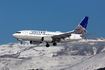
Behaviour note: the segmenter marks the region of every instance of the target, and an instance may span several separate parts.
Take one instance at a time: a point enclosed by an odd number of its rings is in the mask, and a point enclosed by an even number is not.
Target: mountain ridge
[[[84,39],[77,42],[60,43],[59,42],[57,46],[50,46],[49,48],[45,47],[45,43],[43,43],[39,45],[33,45],[26,41],[22,44],[18,43],[11,43],[0,45],[0,70],[24,70],[35,69],[52,70],[84,70],[92,70],[97,69],[103,67],[105,67],[105,61],[104,63],[105,55],[104,57],[105,51],[105,39],[103,38],[95,38],[93,39]]]

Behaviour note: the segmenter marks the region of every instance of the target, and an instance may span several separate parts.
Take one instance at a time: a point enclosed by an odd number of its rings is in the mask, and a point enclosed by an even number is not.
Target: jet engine
[[[49,43],[53,41],[54,40],[50,37],[46,36],[44,37],[42,37],[42,41],[44,42],[48,42]]]
[[[30,44],[41,44],[43,42],[31,41],[30,40]]]

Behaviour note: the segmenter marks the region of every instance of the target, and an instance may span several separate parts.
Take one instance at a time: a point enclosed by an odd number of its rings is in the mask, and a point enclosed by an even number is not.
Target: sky
[[[18,31],[23,30],[32,30],[53,31],[57,31],[66,32],[74,30],[80,22],[85,16],[88,16],[89,18],[88,23],[87,30],[86,34],[95,32],[99,32],[98,33],[90,36],[88,36],[88,38],[105,37],[104,35],[105,35],[105,0],[0,0],[0,45],[2,44],[18,42],[20,42],[16,40],[16,39],[12,37],[12,34]]]

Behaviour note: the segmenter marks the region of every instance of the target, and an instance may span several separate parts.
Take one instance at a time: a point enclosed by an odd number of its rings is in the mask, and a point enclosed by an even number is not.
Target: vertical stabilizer
[[[74,30],[76,34],[83,34],[84,36],[88,22],[88,18],[90,17],[84,17],[82,21],[80,23],[76,28],[75,30]]]

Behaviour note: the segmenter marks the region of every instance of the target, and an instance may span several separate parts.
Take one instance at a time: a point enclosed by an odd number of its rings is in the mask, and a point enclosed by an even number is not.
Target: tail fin
[[[76,28],[74,31],[76,34],[83,34],[84,36],[88,22],[88,18],[90,17],[84,17],[82,21],[80,23]]]

